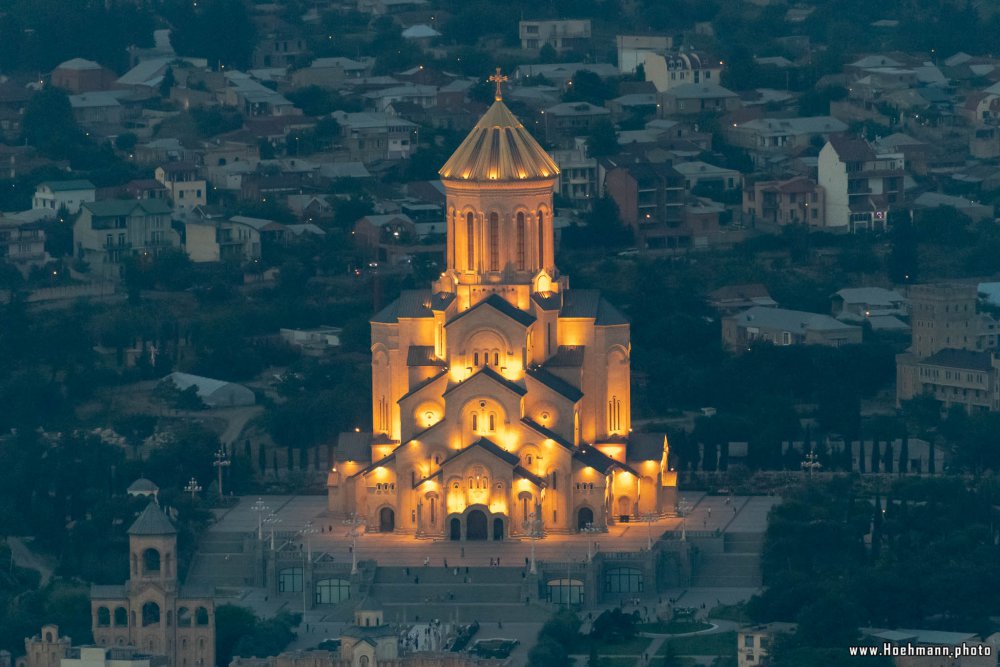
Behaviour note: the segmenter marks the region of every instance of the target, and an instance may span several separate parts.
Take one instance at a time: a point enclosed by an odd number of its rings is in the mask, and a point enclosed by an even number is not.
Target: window
[[[642,592],[644,583],[642,570],[637,568],[625,567],[608,569],[605,574],[605,591],[609,593],[633,593]]]
[[[525,270],[525,220],[524,213],[519,212],[516,217],[516,264],[518,270]]]
[[[117,627],[124,627],[128,625],[128,617],[126,609],[123,607],[117,607],[114,611],[114,625]]]
[[[193,622],[191,614],[189,609],[185,607],[180,607],[177,612],[177,627],[191,627]]]
[[[321,579],[316,583],[315,590],[315,600],[316,604],[335,604],[350,599],[350,583],[342,579],[331,579]]]
[[[540,209],[538,212],[538,249],[539,269],[544,268],[545,264],[545,243],[544,220],[544,214]]]
[[[474,217],[472,212],[467,214],[466,222],[467,246],[467,264],[466,268],[471,271],[474,270],[474,252],[475,248],[474,239]]]
[[[278,593],[287,593],[302,592],[303,588],[303,569],[300,567],[288,568],[279,571],[278,580]]]
[[[159,605],[151,601],[144,604],[142,608],[142,626],[145,627],[160,624],[160,610]]]
[[[474,413],[472,415],[472,430],[477,432],[478,428],[478,415]]]
[[[490,214],[489,221],[489,263],[490,271],[499,271],[499,225],[498,214],[494,212]]]
[[[563,605],[575,605],[582,604],[584,598],[582,581],[571,579],[557,579],[548,581],[548,595],[551,603]]]
[[[109,627],[111,624],[111,613],[108,607],[99,607],[97,613],[97,623],[98,627]]]
[[[489,424],[489,431],[491,432],[495,432],[495,415],[494,413],[490,413],[488,418]]]
[[[143,574],[147,574],[158,573],[160,570],[160,553],[155,549],[150,548],[143,551],[142,557],[143,569]]]

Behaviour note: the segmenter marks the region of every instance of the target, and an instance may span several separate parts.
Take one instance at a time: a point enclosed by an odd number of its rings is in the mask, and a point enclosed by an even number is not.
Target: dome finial
[[[497,66],[495,74],[488,77],[488,81],[496,83],[495,101],[501,101],[502,99],[501,84],[509,80],[509,77],[501,74],[501,68]]]

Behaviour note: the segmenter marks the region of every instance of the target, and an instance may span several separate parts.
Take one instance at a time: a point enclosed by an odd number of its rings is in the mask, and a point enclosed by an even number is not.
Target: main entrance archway
[[[497,517],[493,519],[493,534],[492,539],[495,541],[500,541],[504,539],[504,522],[502,518]]]
[[[457,541],[462,540],[461,529],[461,520],[458,518],[452,518],[449,523],[450,525],[449,532],[449,536],[450,540]]]
[[[392,508],[388,507],[383,507],[379,513],[379,532],[394,532],[394,512]]]
[[[487,525],[487,518],[485,513],[480,510],[472,510],[467,514],[466,540],[485,540],[488,538]]]
[[[594,522],[594,514],[592,509],[588,507],[581,507],[578,512],[578,530],[583,530]]]

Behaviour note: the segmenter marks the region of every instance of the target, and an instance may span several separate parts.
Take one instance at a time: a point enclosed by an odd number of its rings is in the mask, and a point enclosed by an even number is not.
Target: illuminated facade
[[[373,433],[342,435],[328,479],[329,509],[340,516],[354,513],[366,519],[368,529],[459,540],[497,540],[530,533],[534,521],[545,532],[574,532],[590,523],[599,528],[645,515],[673,512],[676,492],[675,474],[667,468],[667,441],[630,438],[630,337],[628,321],[595,290],[573,290],[554,264],[552,213],[559,168],[501,101],[498,86],[497,100],[439,172],[447,195],[447,268],[429,290],[407,291],[372,319]]]

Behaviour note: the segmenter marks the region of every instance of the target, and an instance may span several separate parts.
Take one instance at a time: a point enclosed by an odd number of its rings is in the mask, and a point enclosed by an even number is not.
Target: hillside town
[[[418,667],[910,665],[996,666],[1000,637],[1000,486],[1000,52],[1000,10],[989,3],[742,0],[551,0],[543,3],[440,0],[122,0],[102,2],[0,1],[0,544],[0,667]]]

